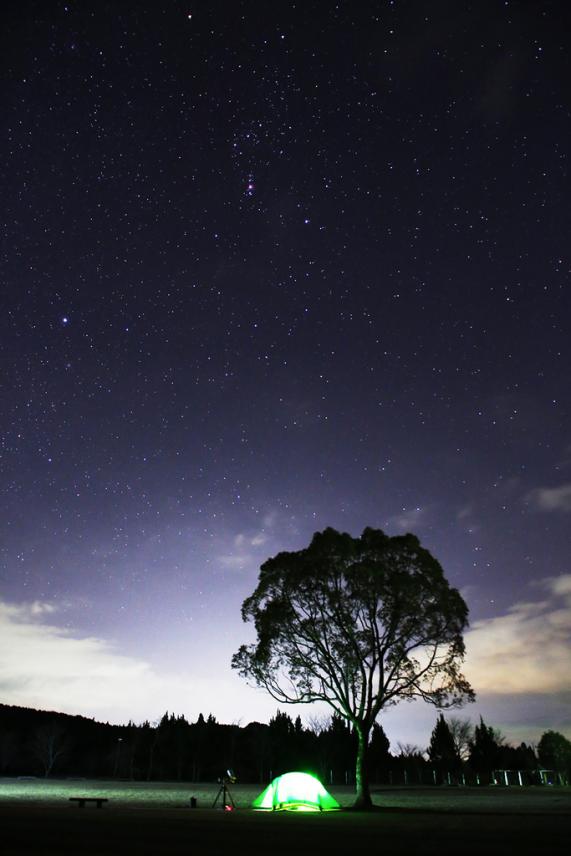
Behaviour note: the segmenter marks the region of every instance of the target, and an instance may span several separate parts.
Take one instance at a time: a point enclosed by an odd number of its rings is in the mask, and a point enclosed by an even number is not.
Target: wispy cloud
[[[546,582],[554,594],[566,597],[567,596],[571,596],[571,574],[566,574],[553,578],[549,578]]]
[[[530,504],[538,510],[548,512],[571,512],[571,483],[567,483],[554,488],[537,488],[529,492],[526,497]]]
[[[465,636],[467,652],[464,671],[477,693],[476,703],[463,709],[459,714],[476,722],[482,714],[487,723],[499,728],[514,745],[521,741],[536,742],[546,729],[555,729],[571,738],[571,573],[541,580],[532,587],[538,601],[522,600],[501,616],[475,622]],[[401,704],[383,714],[383,724],[394,746],[399,739],[425,745],[434,723],[434,710],[428,705],[420,703],[407,706],[406,711]]]
[[[388,526],[405,531],[415,531],[424,524],[426,523],[427,512],[426,508],[417,507],[410,509],[403,508],[401,512],[389,518],[388,522]]]
[[[225,550],[217,556],[216,561],[222,567],[228,569],[257,569],[261,563],[272,551],[272,536],[277,520],[276,512],[267,512],[262,519],[262,525],[255,529],[235,534],[223,539]]]
[[[236,552],[234,553],[222,554],[218,556],[216,561],[224,568],[230,570],[234,569],[239,570],[246,568],[251,568],[255,563],[255,558],[253,554],[246,552]]]
[[[217,669],[215,673],[188,672],[175,674],[160,672],[149,662],[142,658],[121,654],[115,645],[97,636],[86,637],[57,625],[58,610],[51,604],[41,602],[14,604],[0,600],[0,697],[4,703],[90,716],[106,721],[117,722],[155,720],[168,710],[196,716],[202,707],[213,710],[218,716],[232,722],[238,706],[245,713],[255,700],[250,690],[228,669]]]
[[[477,692],[488,694],[513,694],[530,693],[557,694],[571,691],[571,573],[541,581],[542,599],[538,601],[522,601],[515,604],[506,614],[476,622],[466,636],[466,673]]]
[[[65,611],[43,602],[15,604],[0,600],[0,696],[5,703],[82,714],[113,722],[156,720],[168,709],[195,718],[200,710],[212,710],[221,721],[235,721],[237,710],[242,718],[264,720],[275,711],[275,704],[268,696],[247,687],[228,667],[233,640],[219,658],[217,652],[210,652],[210,658],[192,658],[188,669],[165,674],[144,658],[122,654],[112,642],[94,635],[86,637],[57,625],[66,619]],[[477,707],[467,709],[468,716],[483,712],[487,720],[505,730],[510,738],[537,739],[543,730],[550,727],[571,735],[568,713],[571,694],[571,574],[541,580],[534,589],[537,601],[523,600],[503,615],[475,622],[466,635],[467,652],[466,673],[478,695]],[[433,708],[423,705],[417,723],[410,708],[399,706],[388,719],[396,739],[411,739],[422,744],[433,725]]]
[[[28,603],[12,604],[4,603],[0,601],[0,622],[3,616],[15,621],[32,621],[44,615],[48,615],[57,612],[57,608],[55,604],[48,602],[42,602],[37,600]]]
[[[456,514],[456,519],[459,525],[467,535],[475,535],[480,531],[481,526],[475,515],[475,511],[472,505],[468,504],[460,508]]]
[[[142,660],[121,655],[104,641],[95,637],[74,638],[67,630],[42,620],[49,616],[52,622],[56,609],[49,603],[11,604],[0,602],[0,692],[5,703],[62,709],[78,712],[95,709],[103,715],[112,706],[116,708],[136,706],[146,691],[143,687],[158,681],[150,666]]]

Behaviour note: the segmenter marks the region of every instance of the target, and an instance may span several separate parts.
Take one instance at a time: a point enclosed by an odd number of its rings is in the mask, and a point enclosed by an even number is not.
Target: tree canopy
[[[550,768],[566,776],[567,779],[571,778],[571,742],[562,733],[551,730],[548,730],[542,735],[537,747],[540,762],[546,767]]]
[[[280,703],[326,702],[352,725],[358,739],[356,774],[358,807],[371,805],[365,766],[370,729],[381,711],[403,699],[421,698],[441,708],[457,706],[475,696],[460,670],[464,653],[463,632],[468,622],[468,608],[458,591],[450,586],[439,563],[411,534],[393,537],[368,527],[358,539],[330,528],[315,534],[309,546],[297,552],[282,552],[262,565],[256,590],[242,604],[242,619],[254,622],[258,638],[254,644],[241,646],[231,664],[242,676],[267,690]]]

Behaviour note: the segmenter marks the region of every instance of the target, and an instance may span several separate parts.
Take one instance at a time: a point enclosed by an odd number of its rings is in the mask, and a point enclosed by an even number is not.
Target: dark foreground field
[[[115,856],[177,854],[299,854],[395,853],[400,854],[509,854],[565,852],[571,839],[571,794],[568,789],[512,789],[508,790],[430,789],[387,789],[374,794],[378,810],[368,815],[349,811],[315,814],[253,812],[247,807],[254,788],[235,788],[237,811],[230,813],[210,808],[215,792],[212,787],[125,785],[86,782],[62,783],[12,783],[0,779],[0,852],[5,856],[18,854]],[[91,806],[79,809],[68,801],[69,794],[107,794],[110,802],[100,811]],[[332,792],[344,804],[349,803],[349,792],[332,788]],[[197,794],[199,807],[193,810],[187,807],[189,794]]]

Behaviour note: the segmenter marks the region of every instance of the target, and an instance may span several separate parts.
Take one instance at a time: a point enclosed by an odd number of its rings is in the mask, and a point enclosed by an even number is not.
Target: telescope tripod
[[[219,790],[212,806],[214,809],[220,800],[221,806],[223,810],[230,806],[235,810],[235,804],[226,778],[222,778]]]

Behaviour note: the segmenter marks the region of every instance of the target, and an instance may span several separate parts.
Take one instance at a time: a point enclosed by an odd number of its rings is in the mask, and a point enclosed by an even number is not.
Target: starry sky
[[[365,0],[278,2],[211,0],[5,0],[0,38],[2,112],[0,298],[0,700],[121,721],[157,718],[167,709],[195,718],[201,710],[227,722],[266,721],[277,705],[230,672],[230,656],[253,632],[240,621],[240,603],[254,589],[260,564],[270,555],[307,546],[313,532],[331,526],[358,536],[365,526],[418,534],[470,607],[467,670],[479,699],[464,715],[485,715],[511,738],[536,739],[547,726],[571,735],[571,432],[570,428],[571,298],[569,151],[570,7],[556,0]],[[389,737],[426,745],[436,713],[405,705],[387,717]]]

